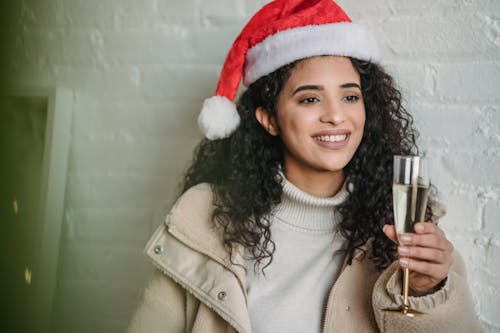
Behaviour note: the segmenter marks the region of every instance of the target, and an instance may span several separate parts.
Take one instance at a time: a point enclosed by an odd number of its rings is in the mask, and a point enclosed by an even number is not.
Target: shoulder
[[[200,199],[211,199],[213,196],[213,185],[208,183],[200,183],[190,188],[186,191],[179,197],[178,202],[183,201],[181,200]]]
[[[171,198],[162,200],[160,204],[154,213],[153,220],[153,225],[157,226],[166,222],[167,219],[172,215],[172,211],[180,211],[194,209],[199,209],[200,206],[203,207],[213,202],[213,198],[212,185],[208,183],[200,183],[190,188],[179,196],[172,202]],[[205,207],[206,210],[209,207]]]
[[[223,228],[215,223],[213,216],[215,206],[214,201],[214,197],[211,185],[205,183],[194,186],[183,193],[178,199],[172,208],[163,218],[163,220],[148,242],[145,248],[146,255],[156,261],[160,267],[163,263],[159,258],[155,252],[155,246],[159,245],[171,249],[165,251],[170,259],[177,257],[184,258],[193,250],[205,254],[214,256],[223,257],[225,252],[223,241]],[[175,253],[179,255],[172,255]]]
[[[174,229],[187,235],[191,238],[197,235],[201,237],[210,230],[215,228],[215,224],[213,220],[213,214],[215,207],[215,198],[212,185],[207,183],[201,183],[189,189],[179,197],[170,211],[166,216],[165,221],[170,229]]]
[[[214,204],[214,195],[212,185],[208,183],[200,183],[190,188],[179,197],[170,211],[170,216],[175,216],[179,215],[187,217],[200,217],[212,212]]]

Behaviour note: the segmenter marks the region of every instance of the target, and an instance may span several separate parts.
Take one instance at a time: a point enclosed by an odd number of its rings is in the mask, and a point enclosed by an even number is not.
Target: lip
[[[346,129],[339,129],[337,130],[331,130],[321,131],[316,133],[311,136],[314,142],[321,147],[332,150],[336,150],[343,149],[348,143],[352,132]],[[323,141],[319,141],[315,139],[315,137],[322,136],[331,136],[334,135],[346,135],[346,139],[342,141],[335,142]]]

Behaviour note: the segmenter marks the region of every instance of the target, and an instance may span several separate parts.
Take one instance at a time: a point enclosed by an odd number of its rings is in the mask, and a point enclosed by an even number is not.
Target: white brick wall
[[[8,25],[12,38],[7,54],[10,84],[63,86],[74,90],[74,111],[65,216],[61,244],[58,284],[52,327],[52,332],[121,332],[128,320],[151,268],[139,253],[153,228],[151,220],[161,202],[171,203],[180,176],[199,137],[195,120],[203,98],[211,95],[226,52],[246,20],[267,1],[243,0],[65,0],[25,0],[17,2]],[[434,160],[432,174],[449,212],[441,224],[466,261],[477,310],[486,332],[500,332],[500,260],[500,99],[498,87],[500,83],[500,2],[496,0],[408,0],[358,1],[338,0],[353,19],[372,28],[381,43],[386,67],[396,78],[405,94],[407,108],[414,114],[421,133],[420,145]]]

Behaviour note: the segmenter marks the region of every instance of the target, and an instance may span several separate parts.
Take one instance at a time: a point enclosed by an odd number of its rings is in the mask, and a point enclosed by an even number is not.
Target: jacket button
[[[345,308],[345,311],[350,311],[350,307],[348,304]]]
[[[219,300],[224,301],[226,299],[227,295],[225,291],[220,291],[222,292],[219,292],[217,296]]]
[[[163,252],[163,246],[159,245],[157,245],[153,248],[155,249],[153,250],[155,254],[159,254]]]

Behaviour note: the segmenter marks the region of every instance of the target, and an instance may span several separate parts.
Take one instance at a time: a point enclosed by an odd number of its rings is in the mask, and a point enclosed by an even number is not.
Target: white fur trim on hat
[[[205,99],[201,112],[198,118],[198,125],[203,134],[210,140],[222,139],[230,136],[238,126],[240,122],[240,118],[234,103],[225,97],[219,96],[212,96],[212,97]]]
[[[374,62],[379,61],[380,56],[378,47],[375,38],[368,30],[357,24],[346,22],[305,26],[281,31],[266,38],[260,43],[249,49],[247,53],[244,74],[244,84],[248,86],[260,78],[271,73],[281,67],[297,60],[313,56],[330,55],[346,56]]]

